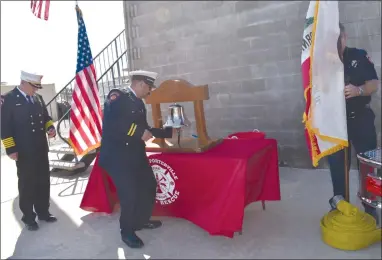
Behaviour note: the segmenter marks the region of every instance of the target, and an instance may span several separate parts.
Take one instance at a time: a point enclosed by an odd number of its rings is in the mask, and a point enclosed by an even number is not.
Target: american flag
[[[33,14],[37,17],[41,19],[48,20],[49,16],[49,12],[50,2],[49,0],[31,0],[31,9]],[[43,18],[42,16],[43,14]]]
[[[93,60],[85,25],[81,11],[77,6],[76,8],[78,24],[78,42],[77,65],[70,116],[70,126],[69,141],[77,155],[83,155],[90,151],[99,147],[100,145],[102,129],[101,108],[100,101],[96,79],[96,72],[93,64]]]

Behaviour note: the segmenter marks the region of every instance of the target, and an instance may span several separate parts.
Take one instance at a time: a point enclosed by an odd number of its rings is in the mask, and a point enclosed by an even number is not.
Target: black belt
[[[351,110],[347,112],[347,118],[349,119],[353,119],[355,118],[357,114],[364,112],[364,110],[370,108],[370,104],[366,104],[365,106],[354,109],[348,109]]]

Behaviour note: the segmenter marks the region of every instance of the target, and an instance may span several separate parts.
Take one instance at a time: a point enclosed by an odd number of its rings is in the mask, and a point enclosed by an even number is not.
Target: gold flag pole
[[[345,200],[348,202],[350,202],[349,193],[349,171],[348,160],[348,156],[349,150],[348,152],[348,147],[345,147],[344,154],[345,158],[344,162],[345,166],[344,164],[345,173],[344,171],[345,177]]]

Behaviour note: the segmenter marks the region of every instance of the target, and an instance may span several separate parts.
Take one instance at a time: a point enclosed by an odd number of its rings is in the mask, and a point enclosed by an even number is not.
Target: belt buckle
[[[354,119],[356,115],[356,113],[354,112],[350,112],[349,114],[349,118],[352,119]]]

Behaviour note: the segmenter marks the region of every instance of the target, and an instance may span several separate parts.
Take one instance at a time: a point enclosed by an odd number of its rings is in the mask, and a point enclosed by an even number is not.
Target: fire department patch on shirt
[[[119,93],[117,92],[112,92],[109,97],[110,102],[111,102],[115,100],[119,97]]]

